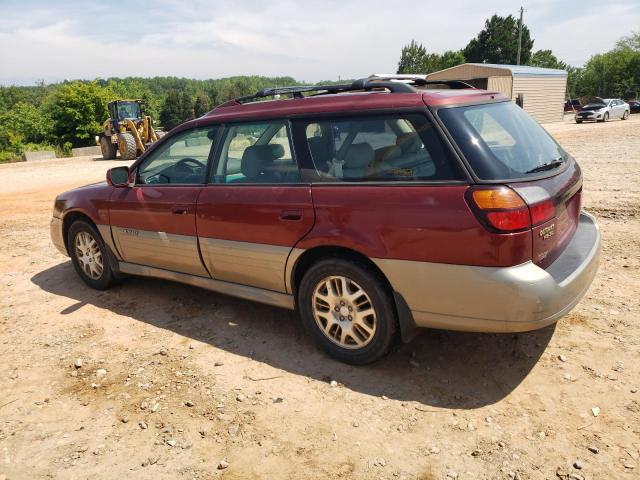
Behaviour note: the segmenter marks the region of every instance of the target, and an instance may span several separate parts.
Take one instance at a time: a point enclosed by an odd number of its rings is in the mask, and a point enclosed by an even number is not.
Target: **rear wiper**
[[[560,158],[551,162],[540,165],[530,170],[525,172],[525,174],[535,173],[544,171],[551,170],[558,167],[564,163],[564,160]]]

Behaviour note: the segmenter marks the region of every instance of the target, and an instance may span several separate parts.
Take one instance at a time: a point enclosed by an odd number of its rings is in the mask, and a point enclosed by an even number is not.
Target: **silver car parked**
[[[581,123],[584,121],[588,121],[605,122],[611,119],[620,118],[618,119],[626,120],[630,113],[630,105],[620,99],[598,99],[585,105],[580,111],[576,113],[575,118],[576,123]]]

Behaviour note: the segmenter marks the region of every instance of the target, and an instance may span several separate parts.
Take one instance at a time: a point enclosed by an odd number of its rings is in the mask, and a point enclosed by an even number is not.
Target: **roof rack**
[[[290,95],[294,98],[304,98],[304,93],[317,92],[316,95],[334,94],[351,91],[369,91],[377,89],[385,89],[392,93],[414,93],[418,90],[414,87],[423,87],[429,85],[446,85],[453,89],[474,88],[470,85],[460,81],[428,81],[424,75],[388,74],[390,75],[377,74],[364,78],[358,79],[349,84],[297,86],[266,88],[253,94],[236,98],[229,103],[240,104],[261,98],[277,96],[283,94]]]
[[[368,81],[383,81],[387,82],[392,81],[415,85],[420,87],[432,85],[445,85],[452,89],[457,89],[476,88],[465,82],[457,80],[427,80],[427,75],[417,74],[373,74],[368,77]]]

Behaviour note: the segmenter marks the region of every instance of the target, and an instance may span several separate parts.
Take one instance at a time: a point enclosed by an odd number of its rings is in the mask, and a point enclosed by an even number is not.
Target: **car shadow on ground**
[[[493,404],[505,397],[521,383],[535,365],[547,346],[554,332],[553,326],[537,331],[518,334],[480,334],[427,330],[407,345],[400,345],[385,358],[369,366],[355,367],[335,361],[317,349],[307,337],[296,313],[218,294],[197,288],[167,281],[145,278],[128,278],[120,285],[104,292],[92,290],[79,279],[68,260],[36,274],[31,279],[34,284],[47,292],[72,299],[78,302],[60,311],[61,315],[69,314],[89,304],[178,334],[292,373],[324,381],[335,379],[354,391],[437,407],[471,409]]]

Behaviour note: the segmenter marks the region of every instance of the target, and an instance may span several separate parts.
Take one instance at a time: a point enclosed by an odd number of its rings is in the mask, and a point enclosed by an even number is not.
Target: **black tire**
[[[627,110],[626,109],[621,119],[623,120],[627,120],[629,116],[629,111]]]
[[[136,158],[137,154],[137,147],[135,139],[131,133],[119,133],[118,136],[118,150],[120,154],[121,160],[132,160]]]
[[[373,362],[386,354],[389,350],[394,340],[397,327],[396,311],[393,300],[385,281],[380,274],[365,264],[336,258],[330,258],[320,261],[310,267],[301,280],[298,291],[298,306],[305,328],[317,344],[331,356],[343,362],[355,365],[363,365]],[[375,329],[373,333],[362,347],[353,346],[349,347],[343,347],[330,338],[316,321],[314,313],[314,294],[319,286],[326,278],[335,276],[344,277],[353,283],[349,284],[360,288],[369,299],[375,313]],[[328,308],[323,314],[336,316],[335,323],[340,313],[334,313],[334,309]],[[343,332],[336,322],[334,331]],[[351,329],[351,322],[345,319],[345,324]],[[354,337],[349,336],[352,342]],[[367,298],[363,296],[360,300]],[[337,304],[334,308],[339,308]]]
[[[581,124],[582,122],[582,120],[576,120],[577,125],[578,124]]]
[[[100,137],[100,142],[101,152],[104,160],[111,160],[116,158],[117,150],[117,145],[111,142],[111,138],[104,135]]]
[[[82,220],[76,220],[70,227],[67,233],[67,239],[68,251],[75,269],[82,280],[90,287],[99,290],[104,290],[109,288],[115,284],[117,280],[111,267],[110,254],[99,233],[94,226],[87,222]],[[88,235],[95,240],[96,246],[95,248],[100,252],[102,267],[101,275],[97,278],[93,277],[85,270],[84,263],[80,260],[79,255],[80,251],[76,246],[76,238],[83,233]]]
[[[609,113],[607,112],[605,112],[603,117],[602,122],[608,122],[609,118]]]

